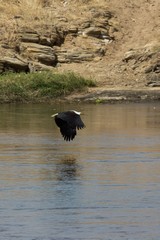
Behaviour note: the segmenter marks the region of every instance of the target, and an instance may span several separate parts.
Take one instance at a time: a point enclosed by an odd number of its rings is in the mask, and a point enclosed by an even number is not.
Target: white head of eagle
[[[51,116],[52,117],[54,117],[55,121],[55,122],[60,129],[60,131],[62,135],[64,138],[64,140],[69,141],[74,139],[77,133],[76,130],[79,129],[77,130],[84,128],[85,126],[80,116],[81,112],[78,112],[74,110],[69,110],[69,111],[57,113]]]

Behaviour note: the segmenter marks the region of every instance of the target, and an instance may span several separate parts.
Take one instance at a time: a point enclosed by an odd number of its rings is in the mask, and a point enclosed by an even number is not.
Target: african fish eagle
[[[81,112],[78,112],[74,110],[69,110],[69,111],[57,113],[51,116],[52,117],[54,117],[55,121],[55,122],[60,129],[60,131],[62,135],[64,138],[64,140],[69,141],[74,139],[77,133],[76,130],[77,128],[78,130],[84,128],[85,126],[80,116]]]

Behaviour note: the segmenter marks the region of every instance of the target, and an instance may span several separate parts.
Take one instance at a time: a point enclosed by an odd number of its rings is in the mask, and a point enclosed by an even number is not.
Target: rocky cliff
[[[94,78],[100,87],[106,88],[125,87],[143,88],[144,86],[153,87],[160,87],[160,9],[159,0],[137,0],[133,1],[129,0],[87,0],[66,0],[62,1],[58,0],[36,0],[32,1],[20,0],[6,0],[5,3],[1,2],[0,29],[0,73],[9,71],[20,72],[20,71],[29,72],[45,70],[61,71],[73,71],[79,73],[84,76]]]

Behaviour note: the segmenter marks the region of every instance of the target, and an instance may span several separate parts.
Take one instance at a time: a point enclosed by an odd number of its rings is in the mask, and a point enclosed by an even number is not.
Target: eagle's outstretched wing
[[[72,128],[68,125],[65,126],[64,124],[61,128],[60,126],[60,131],[62,135],[64,138],[64,140],[68,141],[73,140],[76,135],[76,128]]]

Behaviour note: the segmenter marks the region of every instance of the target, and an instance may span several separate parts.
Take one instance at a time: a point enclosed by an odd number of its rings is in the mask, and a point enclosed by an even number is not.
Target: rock
[[[100,56],[104,55],[104,53],[102,49],[101,48],[97,49],[83,49],[83,50],[80,48],[73,48],[72,50],[64,48],[56,48],[55,50],[57,57],[57,61],[60,63],[68,63],[75,62],[79,63],[85,61],[91,61]]]
[[[160,72],[153,72],[155,71],[151,72],[149,74],[148,73],[146,77],[147,79],[147,84],[145,85],[152,87],[160,87]]]
[[[37,31],[35,31],[31,29],[21,29],[20,34],[19,32],[20,41],[22,42],[37,43],[43,45],[51,46],[58,45],[58,46],[62,44],[64,40],[64,37],[62,32],[60,31],[55,27],[52,30],[52,32],[48,31],[43,32]],[[71,27],[70,31],[72,32],[77,31],[77,30],[73,28],[73,30]]]
[[[150,83],[149,81],[146,85],[146,86],[153,87],[160,87],[160,81],[158,82],[151,81]]]
[[[93,60],[94,56],[93,54],[89,53],[81,53],[75,52],[77,53],[71,52],[68,52],[64,53],[60,53],[58,56],[58,62],[61,63],[68,63],[75,62],[79,63],[85,61],[89,61]]]
[[[27,62],[20,60],[15,57],[16,58],[7,57],[3,57],[5,58],[0,59],[0,70],[1,74],[3,72],[11,71],[14,72],[29,72],[29,67]]]
[[[24,25],[18,25],[18,33],[16,29],[16,41],[8,48],[1,44],[2,50],[5,54],[5,56],[10,56],[16,53],[18,57],[11,61],[0,61],[0,72],[12,69],[15,71],[38,71],[44,69],[49,69],[54,67],[58,64],[67,63],[80,63],[86,61],[99,61],[105,54],[107,46],[111,39],[109,32],[111,26],[109,22],[112,17],[112,15],[107,8],[103,8],[95,6],[89,7],[89,13],[86,18],[82,13],[82,18],[74,19],[71,20],[69,15],[67,19],[62,15],[58,13],[54,22],[42,23],[43,27],[39,24],[40,16],[35,17],[37,23],[32,29],[32,24],[28,26]],[[20,16],[16,14],[15,18],[17,25],[19,20],[25,20]],[[25,58],[25,62],[17,59],[21,58]],[[29,61],[29,67],[27,66]]]
[[[71,25],[67,30],[68,34],[74,34],[74,35],[78,33],[78,27],[73,25]]]
[[[39,44],[49,46],[53,46],[54,42],[53,44],[54,40],[52,43],[52,40],[46,36],[40,36],[39,43]]]
[[[145,69],[145,73],[155,72],[156,73],[160,73],[160,62],[158,62],[150,66]]]
[[[138,54],[136,50],[130,50],[126,52],[123,59],[122,60],[122,61],[127,62],[130,60],[137,58]]]
[[[91,20],[86,19],[84,20],[80,23],[79,24],[81,29],[85,29],[91,27],[92,22],[91,21]]]
[[[64,32],[60,30],[56,29],[58,28],[53,28],[51,32],[49,31],[44,32],[46,33],[39,33],[40,37],[39,41],[38,43],[42,45],[51,46],[49,47],[57,46],[61,46],[61,45],[64,41]]]
[[[82,100],[87,102],[100,103],[113,103],[118,101],[119,102],[143,102],[159,100],[160,98],[160,91],[158,90],[154,90],[154,95],[153,93],[153,89],[152,91],[147,89],[137,90],[139,89],[123,89],[125,90],[119,89],[120,90],[114,89],[107,89],[109,90],[104,90],[97,92],[87,93],[87,94],[77,98],[78,101]]]
[[[46,64],[42,64],[38,62],[32,62],[32,60],[29,64],[29,66],[30,72],[45,71],[49,71],[53,70],[53,67],[45,65]]]
[[[139,48],[131,49],[125,53],[123,60],[125,62],[127,62],[134,59],[137,62],[143,62],[149,60],[155,55],[159,52],[160,47],[159,43],[153,43],[155,42],[148,44],[146,44],[146,45]]]
[[[22,34],[21,39],[22,42],[27,42],[38,43],[40,39],[39,35],[35,32],[36,33],[30,33],[26,32]]]
[[[20,53],[21,55],[29,60],[35,61],[36,60],[41,63],[50,66],[55,66],[57,63],[57,57],[55,53],[54,52],[53,48],[46,46],[34,43],[21,43],[20,46]]]
[[[159,51],[160,47],[159,43],[155,42],[151,42],[141,47],[129,50],[130,51],[126,52],[124,58],[122,59],[124,63],[126,68],[130,71],[136,76],[136,74],[141,74],[140,78],[141,77],[142,79],[142,75],[145,82],[144,84],[147,86],[154,87],[159,87],[160,85],[160,70]]]
[[[88,28],[83,31],[83,35],[89,36],[97,38],[104,39],[109,38],[108,31],[104,29],[102,29],[98,27],[90,27]]]

